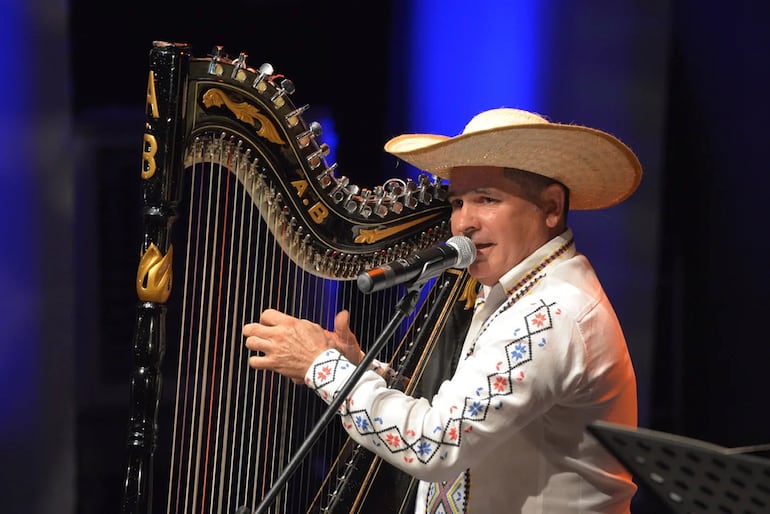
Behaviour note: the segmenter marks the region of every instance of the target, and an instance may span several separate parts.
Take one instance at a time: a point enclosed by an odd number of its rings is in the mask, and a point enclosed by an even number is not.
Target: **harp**
[[[269,306],[331,327],[334,314],[343,307],[351,310],[351,325],[364,346],[380,332],[401,292],[396,289],[362,296],[353,280],[363,271],[443,241],[449,236],[447,190],[435,178],[393,179],[370,189],[357,186],[326,162],[330,147],[321,142],[321,124],[304,120],[310,106],[297,106],[292,100],[294,84],[265,63],[256,70],[247,66],[245,53],[230,57],[218,46],[207,57],[195,57],[189,45],[157,41],[150,49],[145,128],[142,151],[143,232],[136,278],[137,300],[127,437],[127,463],[122,506],[123,514],[158,512],[243,514],[253,512],[326,408],[309,390],[277,375],[248,368],[241,327]],[[402,512],[414,482],[350,441],[339,424],[331,422],[268,510],[281,514],[312,512]],[[469,316],[473,282],[460,270],[448,270],[425,289],[421,301],[378,359],[389,361],[398,374],[389,385],[428,395],[453,366]]]

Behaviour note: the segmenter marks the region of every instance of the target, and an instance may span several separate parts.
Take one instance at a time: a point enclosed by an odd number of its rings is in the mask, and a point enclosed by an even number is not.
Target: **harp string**
[[[248,442],[242,446],[238,456],[238,467],[236,489],[233,497],[236,498],[236,507],[253,501],[253,497],[248,500],[248,484],[255,482],[256,467],[254,461],[260,457],[261,441],[254,441],[254,431],[250,429],[255,425],[259,411],[255,407],[263,398],[258,396],[258,386],[256,374],[251,379],[246,372],[249,368],[242,365],[246,362],[247,350],[241,346],[242,373],[240,375],[244,384],[244,401],[242,406],[245,415],[241,418],[241,439]],[[264,237],[263,226],[255,209],[247,208],[248,201],[244,187],[244,208],[248,213],[248,227],[246,240],[247,254],[246,262],[252,262],[252,255],[259,255],[258,251]],[[250,301],[243,301],[244,308],[241,317],[242,321],[248,319],[262,306],[257,303],[256,295],[252,295]],[[244,280],[244,286],[253,291],[258,291],[258,274],[251,269],[250,280]],[[254,183],[253,178],[247,184],[248,188],[253,189]],[[262,200],[261,194],[253,201],[259,204]],[[252,406],[251,410],[245,410],[248,406]]]
[[[245,188],[241,188],[239,198],[240,209],[239,214],[242,220],[239,226],[238,236],[233,238],[239,246],[235,282],[236,291],[241,287],[248,287],[250,268],[243,269],[243,263],[249,263],[252,255],[251,234],[251,229],[254,225],[254,209],[246,207],[250,204]],[[222,484],[221,491],[227,502],[225,512],[234,512],[244,499],[240,498],[242,469],[245,455],[244,449],[245,445],[240,445],[239,451],[234,443],[230,451],[229,468],[227,475],[228,482],[235,484],[233,496]],[[243,407],[239,401],[242,396],[242,392],[247,386],[245,378],[246,364],[246,350],[240,342],[240,334],[237,326],[233,322],[231,344],[234,349],[234,357],[237,361],[234,380],[234,390],[235,410]],[[240,421],[235,419],[233,434],[237,440],[244,441],[246,432],[245,427],[246,416],[242,416]],[[240,319],[245,319],[246,315],[251,312],[243,294],[239,292],[237,297],[240,301],[240,307],[236,306],[231,311],[236,313],[240,311]]]
[[[245,350],[241,342],[240,331],[235,323],[230,322],[231,313],[237,313],[243,298],[240,288],[245,281],[243,274],[243,254],[244,228],[247,224],[247,215],[254,209],[246,209],[248,199],[244,188],[238,188],[239,194],[232,196],[234,200],[231,212],[233,223],[229,224],[231,233],[227,241],[230,246],[230,255],[234,257],[223,263],[222,270],[224,270],[224,264],[228,264],[226,302],[224,310],[225,320],[224,325],[229,331],[229,355],[227,375],[227,387],[222,380],[220,388],[219,412],[216,425],[218,430],[223,430],[223,437],[216,436],[216,441],[223,440],[222,449],[224,458],[220,462],[219,476],[226,477],[219,482],[217,505],[226,504],[224,512],[234,512],[235,508],[231,503],[233,499],[229,490],[225,488],[225,483],[231,483],[237,478],[232,469],[241,458],[235,454],[236,445],[229,442],[231,431],[234,443],[238,433],[230,428],[232,412],[236,412],[242,406],[237,402],[241,388],[241,378],[244,373]],[[239,169],[241,153],[235,153],[233,158],[237,161],[228,163],[228,168]],[[222,364],[222,374],[225,375],[225,360]],[[237,419],[233,419],[233,428],[237,427]],[[214,512],[212,495],[212,504],[209,511]],[[227,180],[228,189],[232,180]],[[226,194],[226,199],[231,196]],[[230,179],[229,173],[225,172]]]
[[[208,511],[212,512],[215,501],[213,475],[209,477],[215,470],[215,464],[219,462],[220,446],[228,445],[229,431],[220,432],[222,425],[229,426],[229,419],[222,419],[223,394],[224,386],[228,377],[225,372],[226,365],[228,361],[232,364],[232,355],[226,360],[227,353],[232,351],[232,343],[229,350],[225,347],[226,339],[220,327],[227,326],[222,319],[229,311],[230,298],[226,291],[230,284],[225,275],[228,240],[232,243],[232,237],[227,238],[227,233],[236,225],[230,221],[230,191],[231,181],[223,176],[223,169],[217,169],[217,189],[225,188],[223,194],[215,196],[224,198],[224,204],[221,211],[216,211],[215,227],[221,227],[221,231],[215,235],[219,252],[214,262],[220,265],[212,267],[212,284],[216,284],[216,289],[211,292],[217,298],[212,304],[221,306],[214,309],[212,322],[214,337],[209,397],[217,400],[209,402],[207,407],[206,446],[203,483],[204,487],[203,504],[208,498]],[[225,173],[232,167],[232,162],[228,162]],[[229,154],[228,161],[232,160],[232,154]],[[217,219],[221,213],[222,219]],[[207,488],[211,483],[211,490]]]

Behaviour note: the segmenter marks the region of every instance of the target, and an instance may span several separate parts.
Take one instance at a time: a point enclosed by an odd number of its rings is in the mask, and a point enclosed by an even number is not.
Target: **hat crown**
[[[499,108],[482,112],[476,115],[468,122],[463,131],[463,134],[479,132],[504,127],[535,124],[545,124],[549,123],[546,119],[536,114],[530,112],[512,108]]]

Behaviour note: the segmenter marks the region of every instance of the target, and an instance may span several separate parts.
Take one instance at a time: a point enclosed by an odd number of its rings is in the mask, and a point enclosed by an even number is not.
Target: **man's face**
[[[451,225],[453,235],[463,235],[469,237],[477,247],[477,259],[468,268],[471,275],[486,285],[493,285],[505,273],[551,239],[551,230],[547,224],[547,214],[537,205],[522,195],[518,186],[513,180],[504,176],[502,168],[473,166],[454,168],[451,173],[449,199],[452,206]]]

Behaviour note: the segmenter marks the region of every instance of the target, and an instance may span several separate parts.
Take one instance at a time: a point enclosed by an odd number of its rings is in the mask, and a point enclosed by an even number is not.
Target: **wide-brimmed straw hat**
[[[602,131],[578,125],[553,123],[534,113],[510,108],[497,108],[480,113],[469,122],[461,134],[453,137],[427,134],[407,134],[396,137],[386,143],[385,150],[422,170],[450,180],[452,168],[463,166],[487,166],[515,168],[542,175],[563,183],[570,190],[570,208],[578,210],[599,209],[614,206],[629,197],[640,183],[642,172],[640,163],[633,151],[616,138]]]

